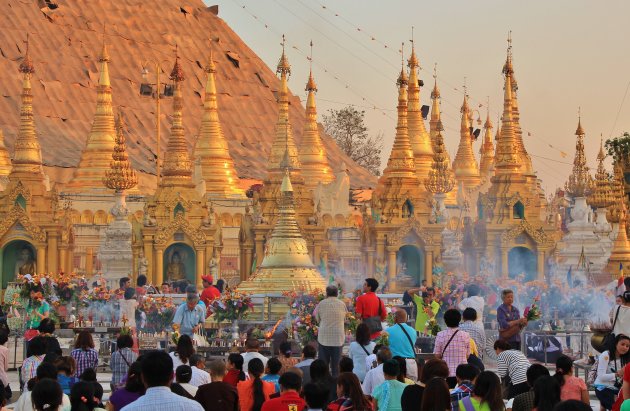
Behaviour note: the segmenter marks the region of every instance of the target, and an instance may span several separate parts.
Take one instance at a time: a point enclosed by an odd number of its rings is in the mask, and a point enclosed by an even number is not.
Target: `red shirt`
[[[619,395],[612,408],[612,411],[620,411],[620,408],[625,399],[624,397],[623,399],[623,390],[619,390]],[[624,367],[624,370],[623,381],[630,384],[630,364],[629,364]]]
[[[227,383],[231,385],[236,388],[239,381],[240,371],[236,369],[231,369],[233,370],[229,370],[223,379],[223,382]]]
[[[381,320],[385,320],[387,316],[386,308],[382,300],[373,292],[368,292],[358,297],[356,301],[355,308],[356,312],[362,320],[363,319],[379,315],[379,300],[380,302],[380,312]],[[377,338],[380,333],[380,331],[371,335],[371,339]]]
[[[209,307],[210,302],[215,299],[220,298],[221,294],[219,291],[216,287],[211,285],[211,286],[204,288],[202,292],[200,297],[201,301],[203,301],[207,308],[208,307]]]
[[[303,411],[306,405],[305,401],[301,398],[297,392],[292,391],[282,393],[280,397],[267,400],[262,406],[261,411]]]

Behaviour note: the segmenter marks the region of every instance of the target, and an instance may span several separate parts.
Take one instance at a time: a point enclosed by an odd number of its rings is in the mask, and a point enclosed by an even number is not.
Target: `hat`
[[[211,284],[213,283],[213,279],[212,275],[205,275],[201,277],[202,281],[206,281]]]

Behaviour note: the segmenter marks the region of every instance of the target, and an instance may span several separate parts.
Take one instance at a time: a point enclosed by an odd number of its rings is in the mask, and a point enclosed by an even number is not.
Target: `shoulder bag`
[[[605,335],[602,341],[602,348],[604,348],[604,350],[610,350],[612,346],[613,350],[614,349],[615,337],[616,337],[614,331],[619,314],[619,313],[621,306],[618,306],[615,317],[613,323],[611,331]]]
[[[446,350],[455,336],[459,331],[459,329],[455,331],[446,344],[443,349],[441,354],[439,355],[441,356],[440,359],[443,359],[444,354]]]
[[[413,342],[413,341],[401,323],[396,324],[399,326],[407,338],[410,344],[415,357],[417,361],[417,355],[415,349],[415,345]]]
[[[500,330],[499,331],[499,335],[500,339],[507,340],[520,332],[520,326],[513,326],[506,329]],[[511,312],[513,311],[513,307],[511,307],[510,314],[510,319],[511,317]]]
[[[362,321],[367,325],[369,329],[371,334],[382,331],[383,330],[381,320],[381,313],[382,311],[380,298],[377,297],[378,301],[378,312],[376,316],[367,317]]]

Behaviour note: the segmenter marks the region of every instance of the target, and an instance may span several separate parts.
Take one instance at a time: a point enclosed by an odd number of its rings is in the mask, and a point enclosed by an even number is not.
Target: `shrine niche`
[[[2,287],[5,289],[8,283],[16,280],[18,275],[38,274],[36,257],[37,255],[35,247],[29,242],[25,240],[10,240],[2,249],[0,267],[2,267]]]
[[[186,280],[191,283],[195,283],[195,271],[196,265],[195,252],[191,246],[182,242],[178,242],[172,244],[167,247],[164,253],[164,259],[163,263],[164,269],[163,277],[166,281],[171,282]]]

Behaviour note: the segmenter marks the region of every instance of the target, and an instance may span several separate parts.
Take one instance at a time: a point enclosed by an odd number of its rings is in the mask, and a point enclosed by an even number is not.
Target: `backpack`
[[[588,386],[593,385],[597,377],[597,370],[599,362],[599,355],[595,357],[595,361],[588,372],[587,375],[586,382]]]

